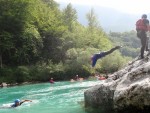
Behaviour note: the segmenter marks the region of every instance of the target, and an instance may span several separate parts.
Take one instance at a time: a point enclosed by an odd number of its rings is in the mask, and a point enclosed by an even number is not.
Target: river
[[[35,84],[18,86],[5,88],[1,88],[0,91],[0,113],[87,113],[84,108],[83,106],[84,96],[84,91],[89,88],[102,82],[103,81],[90,81],[76,82],[72,82],[66,81],[64,82],[55,82],[54,84],[46,83]],[[21,106],[14,108],[8,108],[9,105],[13,103],[15,99],[21,99],[19,100],[28,99],[33,101],[31,102],[26,102],[21,105]]]

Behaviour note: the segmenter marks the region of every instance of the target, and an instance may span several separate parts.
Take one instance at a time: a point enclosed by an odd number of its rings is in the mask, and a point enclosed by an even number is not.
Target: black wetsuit
[[[115,46],[117,47],[113,48],[108,51],[101,52],[93,55],[92,60],[92,66],[93,68],[96,64],[97,60],[101,58],[106,56],[106,55],[110,54],[117,49],[118,49],[122,46]]]

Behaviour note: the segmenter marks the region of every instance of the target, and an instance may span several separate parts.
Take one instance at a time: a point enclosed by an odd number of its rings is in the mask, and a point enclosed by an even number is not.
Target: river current
[[[89,81],[75,82],[71,82],[67,81],[65,82],[55,82],[54,84],[46,83],[35,84],[19,86],[5,88],[1,88],[0,91],[0,113],[87,113],[84,108],[83,106],[84,96],[84,91],[91,87],[103,82],[104,81]],[[28,99],[33,101],[31,102],[26,102],[21,105],[21,106],[14,108],[9,108],[10,105],[13,104],[13,103],[15,99],[19,99],[21,100]]]

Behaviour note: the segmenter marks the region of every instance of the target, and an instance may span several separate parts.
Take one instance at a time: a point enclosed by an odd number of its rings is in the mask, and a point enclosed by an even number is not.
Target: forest
[[[77,74],[81,77],[86,78],[96,72],[103,73],[112,73],[120,69],[130,60],[138,56],[140,47],[140,42],[136,35],[136,31],[125,32],[121,33],[117,32],[113,32],[105,33],[99,22],[97,18],[93,8],[85,15],[88,22],[88,26],[84,26],[78,22],[78,15],[75,8],[73,8],[72,4],[68,4],[62,11],[59,7],[59,4],[52,0],[0,0],[0,54],[0,82],[15,83],[20,83],[28,81],[39,81],[43,82],[48,81],[52,76],[56,80],[68,80],[72,78]],[[96,68],[92,68],[90,58],[93,54],[102,51],[106,51],[117,45],[120,45],[124,47],[118,50],[104,58],[98,61],[95,67]]]

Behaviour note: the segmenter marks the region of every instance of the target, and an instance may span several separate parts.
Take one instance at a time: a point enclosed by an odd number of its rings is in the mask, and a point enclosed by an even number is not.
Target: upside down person
[[[92,67],[94,67],[96,64],[97,60],[102,58],[105,57],[105,56],[110,54],[114,51],[122,47],[123,46],[117,46],[113,48],[108,51],[103,51],[99,53],[94,54],[91,58],[92,63]]]

